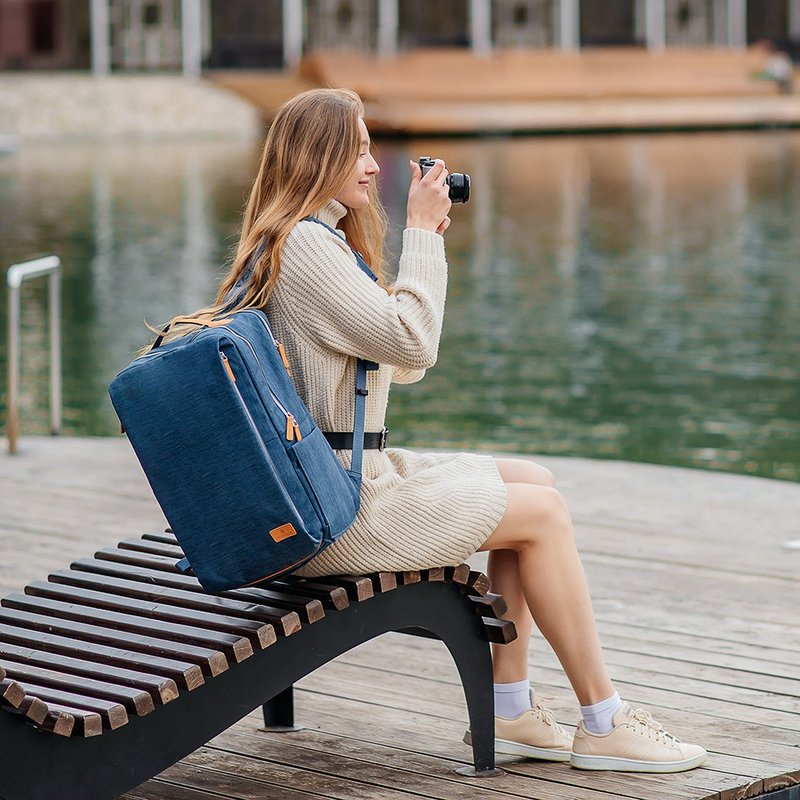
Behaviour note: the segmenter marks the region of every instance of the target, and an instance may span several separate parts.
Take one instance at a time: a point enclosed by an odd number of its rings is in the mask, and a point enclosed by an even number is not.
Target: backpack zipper
[[[277,397],[265,379],[266,387],[274,404],[277,406],[286,418],[286,437],[287,441],[300,441],[302,438],[300,428],[292,413],[287,410]],[[225,330],[245,342],[252,353],[264,377],[263,369],[254,347],[250,341],[245,337],[227,326],[220,326],[220,330]],[[274,343],[275,341],[268,326],[265,325]],[[228,362],[226,356],[224,361]],[[229,363],[227,368],[231,369]]]
[[[252,429],[261,445],[274,476],[279,485],[283,486],[283,483],[273,461],[268,449],[265,445],[250,411],[246,404],[236,383],[236,379],[226,354],[220,352],[221,361],[230,379],[234,390],[244,410]],[[289,503],[297,518],[302,520],[303,518],[296,506],[288,491],[284,489],[284,493]]]
[[[292,376],[291,368],[282,343],[276,339],[266,318],[261,314],[253,312],[249,312],[250,317],[251,316],[255,315],[260,324],[265,328],[280,356],[286,370],[290,377]],[[242,313],[248,313],[246,310]]]

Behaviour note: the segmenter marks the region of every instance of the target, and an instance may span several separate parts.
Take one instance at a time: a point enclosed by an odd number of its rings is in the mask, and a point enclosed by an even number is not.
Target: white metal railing
[[[49,281],[50,392],[50,425],[52,434],[57,436],[61,432],[62,416],[61,324],[61,260],[54,255],[13,265],[7,270],[8,300],[9,305],[8,324],[8,389],[7,422],[8,453],[15,454],[20,425],[19,400],[20,347],[20,287],[24,281],[48,275]]]

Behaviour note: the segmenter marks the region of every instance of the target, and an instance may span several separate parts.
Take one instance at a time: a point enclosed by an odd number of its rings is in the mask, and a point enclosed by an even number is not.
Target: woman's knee
[[[544,537],[557,537],[567,535],[572,536],[572,524],[566,500],[556,488],[548,486],[531,486],[534,492],[530,493],[530,513],[532,536],[532,541],[539,541]]]
[[[522,483],[548,487],[555,487],[556,483],[552,472],[545,467],[534,462],[521,459],[495,458],[496,464],[501,477],[505,483]]]
[[[556,488],[538,485],[514,483],[507,485],[507,495],[508,499],[506,512],[499,526],[489,538],[482,549],[511,549],[519,552],[531,546],[572,536],[572,526],[566,501]]]

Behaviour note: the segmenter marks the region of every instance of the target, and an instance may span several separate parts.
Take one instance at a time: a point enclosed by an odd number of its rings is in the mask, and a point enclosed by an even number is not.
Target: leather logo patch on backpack
[[[269,534],[276,543],[296,535],[297,531],[291,523],[287,523],[269,531]]]

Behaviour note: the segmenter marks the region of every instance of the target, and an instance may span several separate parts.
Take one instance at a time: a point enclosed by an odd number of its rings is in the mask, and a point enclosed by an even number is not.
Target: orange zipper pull
[[[287,441],[302,441],[302,435],[299,426],[297,422],[292,414],[287,414],[286,425],[286,437]]]
[[[279,352],[280,356],[289,376],[293,375],[292,374],[288,359],[283,346],[281,342],[276,342],[276,346]]]
[[[221,358],[225,369],[229,377],[234,384],[236,382],[236,378],[234,373],[231,367],[228,359],[224,353],[221,353]]]

